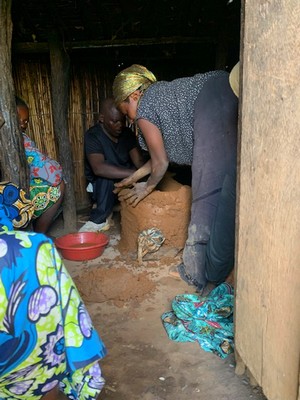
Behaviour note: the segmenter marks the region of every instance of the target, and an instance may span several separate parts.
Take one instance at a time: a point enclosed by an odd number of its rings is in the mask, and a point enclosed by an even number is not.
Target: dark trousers
[[[227,75],[212,78],[205,84],[195,103],[194,118],[194,141],[192,171],[192,208],[187,240],[183,254],[183,264],[180,268],[181,277],[200,289],[204,287],[207,280],[219,283],[223,281],[233,267],[234,259],[235,213],[235,200],[237,136],[237,99],[230,87]]]
[[[224,282],[227,277],[233,268],[234,264],[235,235],[236,195],[236,180],[235,176],[230,176],[226,175],[224,182],[223,187],[221,192],[215,217],[213,221],[209,240],[207,245],[206,252],[205,267],[206,277],[208,281],[218,284]]]
[[[114,187],[114,180],[107,179],[98,177],[93,183],[93,194],[92,198],[96,203],[97,207],[92,209],[90,217],[91,221],[97,224],[103,223],[112,212],[114,206],[117,202],[117,195],[113,193]]]

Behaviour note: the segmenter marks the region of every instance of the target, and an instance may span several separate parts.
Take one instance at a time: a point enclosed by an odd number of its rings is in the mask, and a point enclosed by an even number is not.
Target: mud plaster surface
[[[188,224],[190,219],[191,197],[191,190],[190,186],[182,185],[174,180],[169,174],[161,182],[157,189],[140,202],[135,208],[123,201],[121,204],[121,234],[120,249],[122,252],[136,250],[138,236],[141,231],[151,228],[157,228],[161,230],[165,238],[164,246],[183,248],[187,237]]]
[[[108,268],[97,268],[83,272],[79,277],[75,278],[75,282],[82,297],[85,302],[90,302],[101,303],[107,301],[112,301],[115,306],[122,307],[124,303],[133,300],[140,302],[144,300],[150,292],[154,290],[156,286],[152,280],[148,278],[148,274],[146,271],[135,274],[124,267],[106,269]]]

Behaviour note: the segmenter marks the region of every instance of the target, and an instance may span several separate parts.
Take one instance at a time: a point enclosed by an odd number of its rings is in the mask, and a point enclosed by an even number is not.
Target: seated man
[[[25,133],[28,126],[29,118],[29,110],[27,104],[16,96],[17,113],[19,121],[19,126],[23,135],[25,152],[30,171],[30,198],[34,206],[33,223],[34,231],[42,233],[46,233],[58,211],[62,202],[65,188],[65,184],[62,177],[62,169],[59,163],[46,155],[40,152],[35,143]]]
[[[93,187],[93,198],[96,203],[96,208],[92,209],[89,221],[84,224],[79,232],[90,231],[99,231],[107,226],[106,221],[107,217],[112,213],[113,208],[117,201],[117,195],[113,193],[114,187],[114,183],[131,175],[134,171],[142,166],[144,162],[134,134],[130,129],[124,127],[124,118],[115,105],[113,99],[109,98],[102,103],[100,111],[99,122],[85,133],[84,143],[85,153],[85,174],[88,181],[92,183]]]

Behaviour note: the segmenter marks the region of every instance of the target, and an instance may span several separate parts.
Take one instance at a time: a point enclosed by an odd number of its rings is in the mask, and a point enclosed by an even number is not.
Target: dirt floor
[[[171,309],[171,302],[175,295],[196,292],[182,281],[168,276],[170,266],[179,264],[181,255],[178,249],[161,247],[160,251],[146,255],[142,265],[138,265],[136,252],[125,254],[119,252],[120,227],[119,214],[114,213],[114,226],[106,232],[111,240],[100,258],[84,262],[65,261],[65,265],[74,279],[85,302],[95,325],[108,350],[108,354],[101,362],[102,371],[106,381],[106,385],[100,396],[99,400],[242,400],[246,399],[259,400],[265,399],[259,388],[252,387],[246,377],[236,375],[234,356],[230,355],[224,361],[211,353],[203,351],[197,343],[180,343],[172,341],[168,338],[161,321],[161,315]],[[49,234],[54,237],[62,235],[62,220],[57,220]],[[83,224],[78,223],[78,228]]]

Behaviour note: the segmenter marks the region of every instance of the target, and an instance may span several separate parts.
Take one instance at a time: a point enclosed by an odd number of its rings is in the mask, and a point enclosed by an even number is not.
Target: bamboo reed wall
[[[95,124],[98,118],[101,100],[111,95],[111,85],[114,73],[106,72],[112,70],[109,68],[105,70],[94,63],[83,63],[78,62],[72,63],[71,74],[70,94],[68,118],[69,130],[69,137],[71,144],[72,154],[72,158],[74,169],[74,184],[77,209],[81,209],[89,206],[89,199],[86,189],[86,182],[84,174],[84,154],[83,141],[85,131],[91,126]],[[51,99],[50,82],[50,62],[41,58],[33,60],[22,59],[13,61],[13,73],[16,95],[23,99],[27,103],[30,113],[30,119],[27,133],[35,142],[38,148],[53,158],[59,161],[57,145],[53,128]]]

